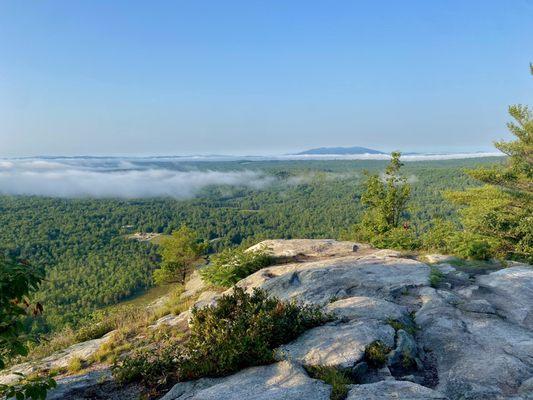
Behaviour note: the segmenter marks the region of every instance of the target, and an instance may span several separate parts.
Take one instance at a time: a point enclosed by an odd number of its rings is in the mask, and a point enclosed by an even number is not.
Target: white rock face
[[[383,400],[387,399],[410,400],[446,400],[448,398],[440,393],[412,382],[402,381],[387,380],[371,384],[353,385],[348,395],[347,400]]]
[[[336,257],[332,255],[285,264],[268,267],[240,281],[238,285],[250,291],[257,286],[282,299],[295,299],[302,302],[324,305],[326,311],[336,314],[341,320],[308,331],[292,342],[279,347],[277,357],[301,365],[319,365],[346,368],[366,375],[365,384],[352,386],[348,399],[386,399],[521,400],[530,399],[533,373],[533,334],[531,324],[533,301],[533,273],[531,267],[522,265],[478,276],[474,286],[466,274],[442,263],[447,257],[434,257],[445,277],[444,289],[435,289],[429,286],[429,267],[421,262],[404,258],[397,252],[367,249]],[[388,367],[371,371],[363,359],[366,345],[378,339],[393,350],[388,354]],[[395,331],[387,322],[391,320],[410,321],[410,312],[416,312],[415,321],[418,326],[414,336],[406,330]],[[298,254],[297,244],[282,243],[278,243],[277,254],[287,256]],[[405,364],[405,354],[418,353],[411,364]],[[247,393],[251,399],[261,391]],[[403,364],[412,370],[401,371]],[[469,275],[480,274],[474,270]]]
[[[202,379],[198,381],[176,384],[161,400],[242,400],[248,399],[259,400],[329,400],[331,388],[322,382],[308,377],[305,371],[300,365],[286,361],[270,365],[250,368],[229,377],[214,379]]]
[[[404,319],[407,313],[407,308],[388,301],[377,298],[362,296],[355,296],[329,303],[326,307],[326,311],[332,313],[338,317],[350,320],[359,319],[375,319],[383,321],[391,320],[400,320]]]
[[[202,279],[198,271],[196,269],[191,275],[185,284],[184,289],[185,289],[181,296],[183,298],[191,297],[204,290],[206,285]]]
[[[341,242],[329,239],[294,239],[290,240],[265,240],[249,248],[247,251],[253,251],[264,250],[273,257],[280,258],[291,258],[299,256],[308,257],[325,257],[347,255],[351,254],[359,250],[369,248],[369,246],[352,242]]]
[[[497,309],[497,313],[503,317],[528,329],[533,331],[533,267],[523,265],[500,270],[477,278],[477,282],[478,286],[486,291],[486,298]]]
[[[386,298],[392,290],[398,290],[402,288],[429,285],[429,267],[415,260],[384,256],[378,256],[371,254],[363,256],[348,256],[317,261],[281,265],[269,267],[261,270],[240,281],[237,285],[248,290],[257,287],[261,288],[281,299],[296,299],[303,302],[319,304],[326,304],[333,298],[341,299],[356,296],[365,296],[381,298]]]
[[[533,296],[528,303],[526,299],[528,289],[533,283],[533,269],[528,271],[521,267],[498,271],[478,278],[480,285],[485,285],[485,289],[473,292],[472,297],[482,298],[472,308],[472,302],[456,306],[456,297],[445,292],[425,290],[424,295],[424,304],[416,315],[416,321],[420,328],[418,335],[419,342],[423,347],[431,349],[436,359],[436,368],[438,372],[438,389],[453,399],[520,399],[514,396],[525,381],[533,376],[533,332],[524,325],[527,320],[524,310],[530,308]],[[503,294],[509,302],[511,298],[517,299],[514,303],[506,305],[502,313],[510,317],[503,319],[495,314],[489,306],[495,297],[494,292]],[[513,304],[523,312],[517,313],[511,312]],[[500,305],[504,299],[497,297],[496,306]],[[508,288],[514,285],[514,292]],[[519,276],[520,281],[515,278]]]

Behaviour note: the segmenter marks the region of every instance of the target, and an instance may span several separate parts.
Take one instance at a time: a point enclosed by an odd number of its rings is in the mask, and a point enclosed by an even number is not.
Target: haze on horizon
[[[503,1],[349,1],[329,2],[307,1],[151,2],[129,1],[93,2],[3,0],[0,5],[0,157],[41,155],[245,154],[278,154],[325,146],[362,146],[387,151],[492,151],[492,141],[509,137],[506,128],[508,104],[533,103],[533,89],[527,66],[533,57],[533,2],[529,0]]]

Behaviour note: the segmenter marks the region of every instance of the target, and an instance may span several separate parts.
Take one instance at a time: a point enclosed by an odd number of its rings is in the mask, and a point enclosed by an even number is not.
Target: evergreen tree
[[[171,236],[163,238],[160,245],[160,252],[162,259],[161,268],[154,271],[154,279],[157,284],[161,284],[167,282],[178,282],[183,283],[187,275],[205,252],[207,248],[207,244],[199,241],[197,233],[186,226],[182,226],[179,230],[173,232]]]
[[[400,159],[401,152],[392,152],[390,161],[383,174],[377,174],[369,175],[364,185],[364,191],[361,197],[361,203],[366,207],[360,223],[356,224],[346,236],[346,238],[368,242],[378,247],[403,248],[411,249],[417,246],[414,235],[409,228],[409,224],[405,219],[411,188],[401,170],[403,164]]]
[[[487,168],[480,168],[469,171],[470,175],[487,185],[480,188],[474,188],[461,192],[452,192],[446,193],[446,197],[456,204],[465,207],[460,210],[461,219],[465,233],[474,234],[491,248],[491,255],[533,261],[533,110],[524,105],[511,105],[508,110],[514,121],[507,124],[509,131],[517,138],[511,142],[502,141],[494,143],[497,148],[508,156],[506,162]],[[533,66],[530,65],[531,72],[533,76]]]

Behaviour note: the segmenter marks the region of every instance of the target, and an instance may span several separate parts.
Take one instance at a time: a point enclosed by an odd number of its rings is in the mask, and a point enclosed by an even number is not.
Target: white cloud
[[[140,169],[134,165],[120,160],[115,169],[107,170],[68,163],[53,161],[31,159],[0,161],[0,193],[4,194],[25,195],[38,195],[60,197],[109,197],[132,198],[168,196],[178,198],[186,198],[195,196],[201,189],[211,185],[223,185],[244,186],[258,189],[270,184],[274,180],[259,172],[249,171],[202,171],[198,170],[186,171],[158,168]]]

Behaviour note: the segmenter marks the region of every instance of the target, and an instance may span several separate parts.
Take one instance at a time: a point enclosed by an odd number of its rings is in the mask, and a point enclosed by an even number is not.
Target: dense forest
[[[183,165],[179,167],[222,171],[255,170],[272,177],[272,184],[256,189],[231,186],[210,186],[194,198],[183,200],[164,198],[125,200],[117,199],[71,199],[0,196],[0,251],[45,267],[47,276],[36,298],[46,306],[45,316],[36,320],[34,329],[39,331],[54,330],[66,324],[73,324],[99,307],[114,304],[152,286],[152,272],[159,265],[156,245],[129,239],[128,235],[135,232],[170,233],[185,224],[211,243],[211,251],[268,238],[307,238],[339,237],[342,231],[358,221],[361,211],[360,197],[364,171],[382,171],[387,161],[275,161],[241,162],[206,162]],[[454,207],[445,201],[441,194],[443,190],[459,190],[479,184],[463,172],[465,168],[501,162],[498,158],[413,162],[406,163],[404,171],[412,187],[409,213],[413,229],[422,232],[430,227],[432,221],[440,217],[456,222]]]

